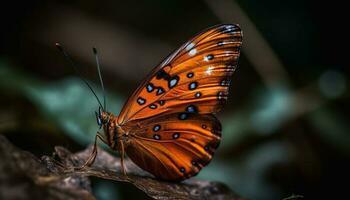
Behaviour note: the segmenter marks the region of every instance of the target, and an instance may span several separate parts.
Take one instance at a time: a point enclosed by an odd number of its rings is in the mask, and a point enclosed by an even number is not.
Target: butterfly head
[[[97,123],[98,124],[100,129],[102,129],[106,139],[106,144],[108,144],[112,149],[116,149],[118,141],[117,143],[119,133],[123,133],[123,131],[120,126],[116,123],[116,116],[112,115],[114,114],[106,111],[102,108],[100,106],[98,112],[95,112]]]
[[[112,114],[105,111],[100,107],[99,108],[98,112],[95,112],[96,118],[97,123],[100,129],[104,126],[108,124],[112,116],[110,115]]]

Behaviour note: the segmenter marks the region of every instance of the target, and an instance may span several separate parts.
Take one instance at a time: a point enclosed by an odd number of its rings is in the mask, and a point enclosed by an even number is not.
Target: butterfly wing
[[[214,115],[210,114],[201,115],[187,112],[185,118],[180,118],[176,113],[139,121],[136,127],[129,132],[132,132],[127,143],[125,150],[127,154],[138,166],[159,178],[166,180],[182,180],[195,175],[201,170],[201,168],[208,164],[212,158],[214,152],[220,143],[221,129],[220,122],[216,119]]]
[[[135,120],[145,119],[159,115],[183,112],[190,112],[202,114],[218,112],[227,98],[231,76],[235,69],[239,57],[242,40],[242,35],[241,30],[237,25],[225,24],[212,27],[196,36],[188,42],[183,45],[162,62],[159,66],[154,69],[129,99],[123,108],[118,118],[118,124],[122,125]]]

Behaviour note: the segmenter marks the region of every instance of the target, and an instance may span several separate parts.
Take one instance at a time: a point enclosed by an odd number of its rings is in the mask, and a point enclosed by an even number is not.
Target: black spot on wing
[[[185,169],[186,168],[182,167],[180,168],[180,172],[185,173]]]
[[[195,98],[199,98],[201,96],[201,92],[196,92],[195,94]]]
[[[168,80],[172,77],[162,69],[158,71],[156,77],[158,80],[161,79],[163,79]]]
[[[197,113],[198,111],[197,107],[193,105],[189,105],[188,107],[187,105],[186,112],[193,113]]]
[[[214,55],[212,54],[210,54],[206,56],[206,58],[208,61],[213,59],[214,57]]]
[[[153,91],[154,89],[154,85],[152,83],[148,83],[146,86],[147,92],[149,92],[149,93]]]
[[[158,87],[157,90],[157,94],[156,92],[157,96],[162,94],[166,91],[161,87]]]
[[[168,82],[168,85],[169,89],[170,89],[174,87],[178,84],[179,80],[179,76],[175,75],[177,76],[172,77]]]
[[[194,73],[193,72],[189,72],[187,75],[188,78],[192,78],[194,75]]]
[[[160,140],[161,138],[162,137],[158,134],[154,134],[153,137],[155,140]]]
[[[164,100],[160,100],[159,102],[158,100],[159,105],[163,106],[165,103],[165,101]]]
[[[197,88],[198,84],[197,82],[191,82],[188,87],[190,89],[188,90],[193,90]]]
[[[150,104],[149,107],[151,109],[156,109],[157,107],[157,105],[155,104]]]
[[[158,131],[162,128],[161,127],[160,125],[156,125],[153,127],[153,131],[157,132]]]
[[[189,117],[187,113],[180,113],[178,117],[180,120],[185,120],[189,118],[187,117]]]
[[[173,139],[178,139],[180,137],[180,133],[177,132],[172,135]]]
[[[137,103],[140,105],[142,105],[146,103],[146,100],[144,98],[140,97],[137,99]]]

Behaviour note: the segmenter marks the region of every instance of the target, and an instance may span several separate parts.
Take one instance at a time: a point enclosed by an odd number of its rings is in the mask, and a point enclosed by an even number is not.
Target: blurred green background
[[[329,2],[296,0],[292,1],[213,0],[191,1],[187,0],[97,1],[45,1],[35,0],[2,5],[4,10],[1,14],[0,63],[0,133],[6,135],[14,144],[37,155],[50,155],[55,145],[65,146],[73,151],[82,149],[92,142],[98,127],[95,120],[94,112],[98,107],[95,99],[54,46],[55,42],[61,42],[80,65],[80,70],[95,86],[101,96],[92,49],[93,45],[99,49],[103,75],[107,89],[107,99],[109,110],[117,114],[128,97],[150,70],[171,52],[201,30],[219,23],[239,23],[244,33],[242,53],[239,66],[233,77],[230,96],[227,106],[217,115],[223,125],[222,142],[212,162],[200,172],[197,178],[224,182],[239,194],[250,199],[282,199],[294,194],[302,195],[309,199],[341,196],[346,186],[340,182],[349,175],[350,163],[349,84],[346,42],[349,36],[346,25],[346,6],[338,2]],[[147,198],[144,194],[128,184],[115,183],[93,179],[93,190],[98,199]]]

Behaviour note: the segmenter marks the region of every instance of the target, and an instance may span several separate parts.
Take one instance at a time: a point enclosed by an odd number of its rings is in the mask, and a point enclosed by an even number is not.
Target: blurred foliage
[[[3,77],[0,82],[0,86],[6,87],[24,95],[37,106],[38,109],[42,112],[43,116],[53,121],[63,129],[69,136],[82,145],[86,145],[91,143],[94,141],[94,137],[98,128],[95,116],[94,111],[98,111],[97,101],[89,90],[88,90],[83,81],[76,78],[68,78],[49,84],[43,83],[24,73],[18,71],[2,62],[0,70],[0,76]],[[118,97],[116,93],[113,95],[107,95],[109,109],[119,111],[123,104],[122,97]],[[97,89],[94,90],[101,96],[102,92]]]
[[[332,110],[328,108],[324,108],[317,111],[317,112],[313,113],[308,117],[310,122],[318,132],[323,139],[325,141],[335,148],[336,148],[340,151],[350,155],[350,136],[349,132],[350,128],[348,121],[346,118],[336,113]]]
[[[332,197],[345,191],[341,186],[334,186],[349,174],[350,161],[349,114],[349,71],[345,45],[348,34],[344,27],[346,17],[345,4],[314,1],[243,1],[224,0],[184,1],[107,1],[103,3],[96,1],[59,1],[47,0],[6,6],[8,12],[1,18],[3,27],[1,40],[0,75],[1,106],[0,113],[0,131],[11,139],[13,143],[31,152],[42,153],[56,145],[63,145],[79,148],[91,143],[98,128],[94,114],[98,104],[91,93],[72,71],[54,47],[54,42],[61,41],[79,64],[79,68],[92,83],[96,83],[96,91],[101,96],[91,50],[91,46],[96,46],[100,52],[103,76],[107,87],[107,102],[110,111],[117,114],[128,97],[147,73],[163,58],[193,35],[205,28],[218,23],[239,23],[244,31],[242,54],[238,69],[233,77],[231,92],[228,104],[218,116],[223,126],[222,142],[211,164],[200,172],[197,178],[221,181],[243,196],[253,199],[280,199],[296,194],[302,195],[309,199]],[[142,198],[127,186],[94,180],[93,192],[100,199],[125,199],[132,193],[137,197]]]

